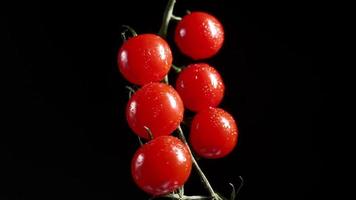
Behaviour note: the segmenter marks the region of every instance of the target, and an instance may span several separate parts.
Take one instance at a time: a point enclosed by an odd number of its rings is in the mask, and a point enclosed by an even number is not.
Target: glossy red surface
[[[131,172],[134,180],[139,187],[146,192],[155,195],[162,195],[171,192],[184,184],[189,177],[192,165],[192,160],[186,145],[177,138],[172,136],[162,136],[148,142],[137,150],[132,160],[131,167]]]
[[[203,63],[198,64],[192,64],[187,66],[179,75],[176,82],[176,89],[183,101],[185,107],[188,109],[196,112],[205,109],[209,107],[217,107],[223,98],[225,87],[221,77],[219,73],[212,67],[207,64]]]
[[[143,87],[133,94],[128,103],[126,109],[126,116],[128,123],[130,127],[135,133],[141,137],[148,139],[149,136],[144,126],[148,127],[151,131],[154,137],[154,138],[163,135],[168,135],[172,133],[178,126],[183,119],[184,109],[183,103],[180,97],[173,87],[166,84],[160,83],[149,83]]]
[[[178,24],[175,31],[175,42],[183,54],[188,56],[195,60],[208,58],[213,56],[219,51],[223,44],[224,38],[224,32],[222,24],[213,16],[207,13],[201,12],[193,12],[183,17],[183,18]]]
[[[223,157],[227,155],[233,150],[236,145],[238,137],[238,131],[237,126],[232,116],[228,113],[222,109],[218,108],[209,108],[199,112],[193,119],[189,139],[192,147],[195,152],[200,156],[206,158],[219,158]]]
[[[153,34],[142,34],[135,37],[129,39],[124,43],[119,51],[118,56],[118,62],[119,70],[128,81],[135,84],[139,85],[143,85],[150,82],[157,82],[163,79],[168,72],[171,66],[172,62],[172,54],[169,46],[165,40],[158,36]]]

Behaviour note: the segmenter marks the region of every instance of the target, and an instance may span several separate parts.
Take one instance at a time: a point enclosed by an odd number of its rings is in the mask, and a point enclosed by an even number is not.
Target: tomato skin
[[[130,38],[123,44],[119,51],[118,56],[118,66],[120,71],[125,78],[130,82],[139,85],[143,85],[150,82],[158,82],[163,79],[168,72],[172,64],[172,53],[169,46],[165,40],[158,36],[153,34],[142,34],[137,36]]]
[[[187,66],[179,75],[176,82],[176,89],[183,101],[185,107],[190,110],[196,112],[205,109],[209,107],[215,107],[219,105],[223,98],[224,94],[225,87],[222,79],[218,71],[209,65],[204,63],[199,63],[197,64],[192,64]]]
[[[237,143],[238,135],[238,131],[237,126],[232,116],[228,113],[222,109],[218,108],[208,108],[198,113],[193,119],[190,132],[189,140],[193,149],[199,156],[210,159],[219,158],[225,157],[227,155],[233,150]]]
[[[132,130],[139,136],[143,138],[149,139],[149,136],[144,126],[148,127],[151,131],[154,138],[163,135],[168,135],[172,133],[179,125],[183,121],[184,108],[183,103],[179,95],[174,88],[166,84],[160,83],[150,83],[145,85],[140,89],[133,94],[128,103],[126,109],[126,117],[129,125]]]
[[[175,42],[182,53],[191,58],[195,60],[209,58],[215,55],[221,48],[223,44],[224,40],[224,30],[222,24],[213,16],[207,13],[203,12],[193,12],[183,17],[183,18],[178,24],[175,31]]]
[[[136,151],[131,163],[131,170],[132,176],[135,182],[141,189],[150,194],[155,195],[162,195],[173,191],[177,189],[185,183],[189,177],[192,166],[192,160],[186,145],[177,138],[172,136],[161,136],[152,140],[145,144]]]

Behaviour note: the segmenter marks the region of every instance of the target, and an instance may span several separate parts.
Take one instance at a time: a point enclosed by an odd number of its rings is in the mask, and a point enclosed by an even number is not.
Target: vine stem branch
[[[186,145],[191,156],[193,164],[210,194],[212,199],[217,200],[221,200],[222,198],[217,195],[210,184],[207,178],[201,169],[196,160],[189,146],[182,130],[181,126],[179,126],[178,129],[178,133],[180,138]],[[168,27],[171,20],[178,20],[182,19],[173,15],[174,6],[176,2],[176,0],[168,0],[168,2],[164,12],[162,23],[159,31],[158,34],[164,38],[166,38],[167,34]],[[169,84],[168,75],[166,75],[163,81],[167,84]]]
[[[122,25],[121,27],[125,29],[121,32],[121,36],[124,42],[127,40],[126,33],[128,31],[130,32],[132,37],[138,36],[137,35],[137,34],[135,30],[131,27],[127,25]]]
[[[201,169],[193,154],[185,137],[182,129],[181,126],[178,126],[178,133],[180,138],[187,146],[187,148],[191,156],[193,164],[196,169],[202,180],[209,192],[213,199],[220,200],[221,198],[216,194],[208,180],[204,173]]]
[[[178,67],[173,64],[172,65],[173,70],[174,69],[176,73],[180,73],[182,70],[182,68]]]
[[[159,35],[160,35],[165,38],[167,34],[168,26],[171,19],[175,19],[178,20],[176,16],[173,17],[173,14],[174,6],[176,2],[176,0],[169,0],[167,4],[166,9],[165,9],[163,18],[161,28],[160,26]]]

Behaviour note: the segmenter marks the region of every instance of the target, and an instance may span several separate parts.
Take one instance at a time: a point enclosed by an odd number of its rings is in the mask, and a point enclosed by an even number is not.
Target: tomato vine
[[[190,12],[184,17],[176,17],[173,13],[176,0],[168,0],[158,35],[152,34],[137,34],[135,30],[127,25],[122,26],[125,30],[121,33],[124,43],[118,52],[118,63],[120,71],[125,78],[136,86],[126,86],[129,90],[129,100],[126,110],[126,116],[129,125],[133,132],[138,135],[140,147],[135,154],[131,164],[131,171],[136,184],[143,190],[152,195],[152,199],[163,197],[167,198],[185,200],[210,199],[214,200],[235,199],[243,184],[242,176],[240,186],[236,191],[231,182],[232,192],[229,198],[224,197],[215,191],[197,161],[183,132],[181,125],[184,115],[184,107],[197,113],[193,120],[189,141],[195,153],[204,158],[219,158],[225,156],[231,152],[237,143],[238,130],[233,117],[225,111],[219,108],[214,108],[221,102],[224,92],[224,84],[217,70],[205,63],[192,64],[184,68],[177,67],[172,62],[172,53],[168,44],[165,40],[170,21],[178,21],[174,39],[181,52],[194,60],[212,57],[220,50],[224,40],[224,33],[221,23],[212,15],[202,12]],[[209,196],[194,195],[190,196],[184,194],[184,184],[187,180],[192,166],[196,169],[204,185],[209,192]],[[171,68],[179,74],[176,85],[177,91],[169,85],[168,74]],[[170,135],[175,130],[180,140]],[[128,31],[131,36],[126,36]],[[149,142],[144,143],[142,139]]]

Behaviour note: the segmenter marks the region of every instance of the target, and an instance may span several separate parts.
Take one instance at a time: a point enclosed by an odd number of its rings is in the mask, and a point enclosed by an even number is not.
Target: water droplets
[[[129,110],[130,114],[135,115],[137,111],[137,102],[136,101],[132,101],[129,106]]]
[[[120,60],[123,64],[123,67],[127,67],[128,65],[128,54],[126,50],[123,50],[120,55]]]
[[[214,75],[216,74],[209,74],[210,81],[211,85],[215,88],[218,88],[219,84],[219,82],[216,76]]]
[[[167,55],[166,54],[165,47],[164,49],[163,45],[159,45],[158,48],[159,53],[160,57],[162,60],[166,60]]]
[[[184,153],[180,147],[175,146],[174,145],[173,150],[177,156],[177,157],[180,163],[181,162],[186,162],[187,159],[186,158]]]
[[[217,26],[212,20],[208,20],[207,24],[208,26],[208,28],[212,37],[215,37],[213,38],[217,37],[219,30],[218,32]]]
[[[229,120],[224,117],[220,117],[222,118],[220,120],[224,128],[229,129],[231,128],[231,126],[229,122]]]
[[[170,93],[166,93],[166,95],[169,101],[172,108],[176,109],[177,108],[177,104],[176,100]]]
[[[144,161],[144,155],[143,154],[139,154],[137,157],[135,164],[135,167],[136,169],[141,167]]]
[[[181,38],[182,36],[182,38],[186,36],[186,30],[187,29],[183,28],[179,30],[179,34]]]

